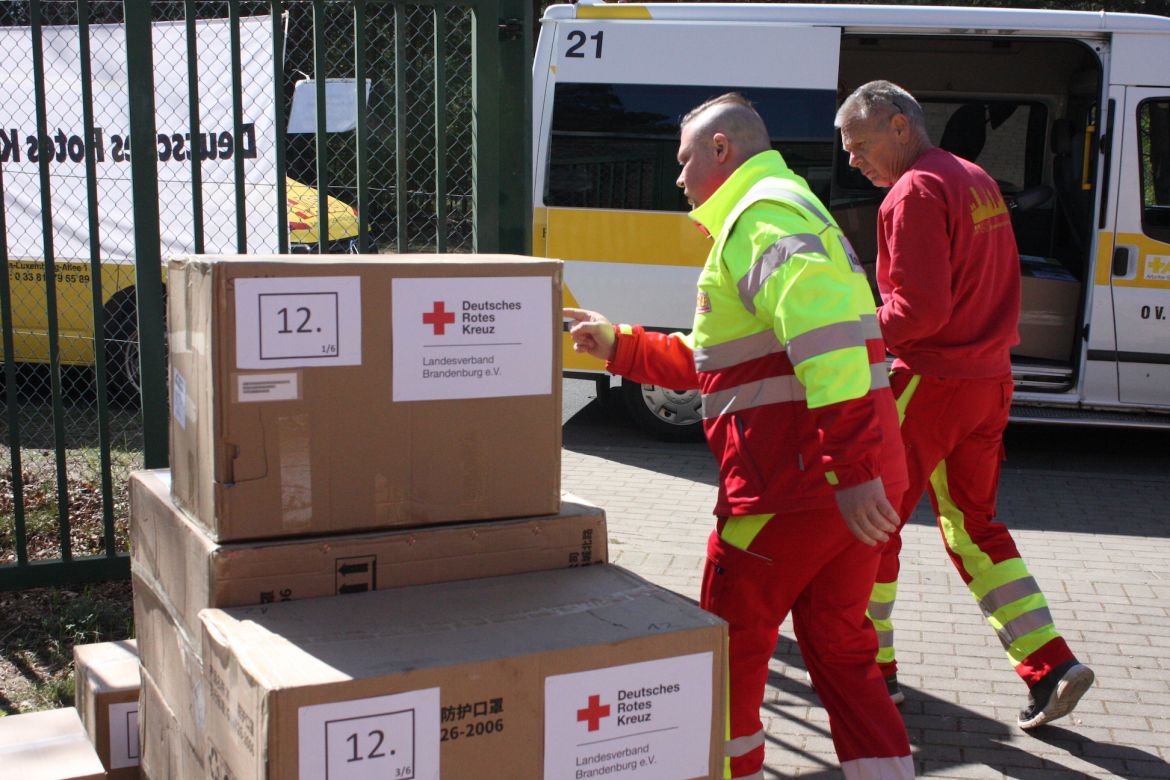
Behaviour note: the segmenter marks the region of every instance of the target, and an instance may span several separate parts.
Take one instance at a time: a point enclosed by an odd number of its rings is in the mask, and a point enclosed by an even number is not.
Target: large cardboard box
[[[140,702],[141,744],[141,776],[151,780],[182,780],[208,777],[205,767],[202,745],[196,746],[188,737],[157,685],[148,672],[143,671]],[[217,778],[223,775],[210,775]]]
[[[192,635],[184,626],[157,582],[132,571],[134,618],[140,657],[142,676],[149,676],[160,691],[160,697],[175,716],[179,729],[190,743],[199,747],[199,755],[203,755],[202,747],[205,728],[206,697],[202,668],[203,664],[199,633]],[[144,741],[142,748],[143,753],[148,749]]]
[[[84,726],[111,780],[137,780],[139,759],[138,703],[141,684],[138,653],[135,639],[120,641],[75,645],[73,649],[75,690],[75,704]]]
[[[1064,268],[1053,260],[1031,256],[1021,256],[1021,309],[1019,327],[1020,343],[1011,350],[1012,356],[1059,361],[1069,361],[1078,328],[1078,307],[1081,290],[1081,283]]]
[[[171,453],[175,497],[218,542],[556,513],[559,502],[561,423],[561,262],[499,255],[323,256],[192,256],[168,262],[168,321],[172,398]]]
[[[132,566],[140,578],[156,584],[189,634],[199,636],[198,611],[210,607],[244,606],[311,597],[362,592],[368,590],[603,563],[608,560],[605,511],[570,494],[564,494],[556,513],[534,517],[461,523],[412,529],[220,544],[210,539],[173,501],[170,493],[171,471],[136,471],[130,478]]]
[[[106,773],[74,707],[0,717],[0,776],[22,780],[104,780]]]
[[[722,766],[725,624],[686,600],[613,565],[508,576],[201,613],[207,693],[207,748],[233,778],[339,777],[460,778],[492,779],[612,777],[667,780],[718,777]]]

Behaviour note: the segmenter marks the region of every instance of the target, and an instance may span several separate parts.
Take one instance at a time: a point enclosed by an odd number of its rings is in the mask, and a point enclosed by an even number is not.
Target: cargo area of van
[[[1087,44],[1072,40],[846,35],[841,40],[840,89],[843,95],[875,77],[901,84],[921,101],[932,142],[985,168],[999,184],[1010,211],[1020,250],[1022,279],[1021,343],[1012,351],[1018,382],[1031,389],[1062,389],[1071,383],[1089,257],[1095,154],[1086,154],[1097,129],[1101,75],[1098,57]],[[850,168],[843,152],[837,151],[830,190],[830,207],[871,274],[876,257],[875,220],[883,193]]]

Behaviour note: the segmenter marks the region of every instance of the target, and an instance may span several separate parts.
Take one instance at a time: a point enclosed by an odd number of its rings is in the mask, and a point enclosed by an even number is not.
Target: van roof
[[[963,7],[812,4],[710,3],[608,3],[603,0],[580,0],[576,5],[560,4],[548,6],[544,15],[545,20],[570,19],[651,19],[667,21],[739,21],[829,25],[838,25],[851,31],[862,29],[893,31],[944,29],[953,34],[1036,32],[1065,32],[1101,33],[1105,32],[1150,33],[1170,33],[1170,18],[1153,15],[1097,11]]]

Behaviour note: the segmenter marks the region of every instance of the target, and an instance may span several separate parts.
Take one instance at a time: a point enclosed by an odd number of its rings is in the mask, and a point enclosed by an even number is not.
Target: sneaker
[[[1029,690],[1028,704],[1020,713],[1018,720],[1019,727],[1024,730],[1035,728],[1065,716],[1072,712],[1081,698],[1093,684],[1095,677],[1091,669],[1075,661],[1070,661],[1065,664],[1051,670]]]
[[[892,702],[896,705],[902,704],[905,700],[905,695],[900,689],[897,679],[896,674],[885,677],[888,694]]]

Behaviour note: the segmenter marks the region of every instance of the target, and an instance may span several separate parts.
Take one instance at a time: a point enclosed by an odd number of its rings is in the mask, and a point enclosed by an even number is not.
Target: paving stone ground
[[[1001,476],[1000,516],[1010,527],[1026,561],[1047,595],[1057,626],[1080,658],[1097,672],[1097,682],[1072,716],[1027,734],[1014,723],[1027,692],[944,553],[928,504],[924,501],[904,530],[901,585],[894,618],[902,687],[907,697],[901,711],[907,725],[919,778],[1170,778],[1170,513],[1166,509],[1170,477],[1155,473],[1125,476],[1049,466],[1012,469],[1010,459]],[[664,445],[640,437],[566,426],[562,487],[603,507],[607,513],[610,560],[658,584],[697,600],[715,493],[713,461],[702,444]],[[767,733],[766,777],[840,778],[825,713],[808,683],[789,622],[782,626],[763,709]]]

